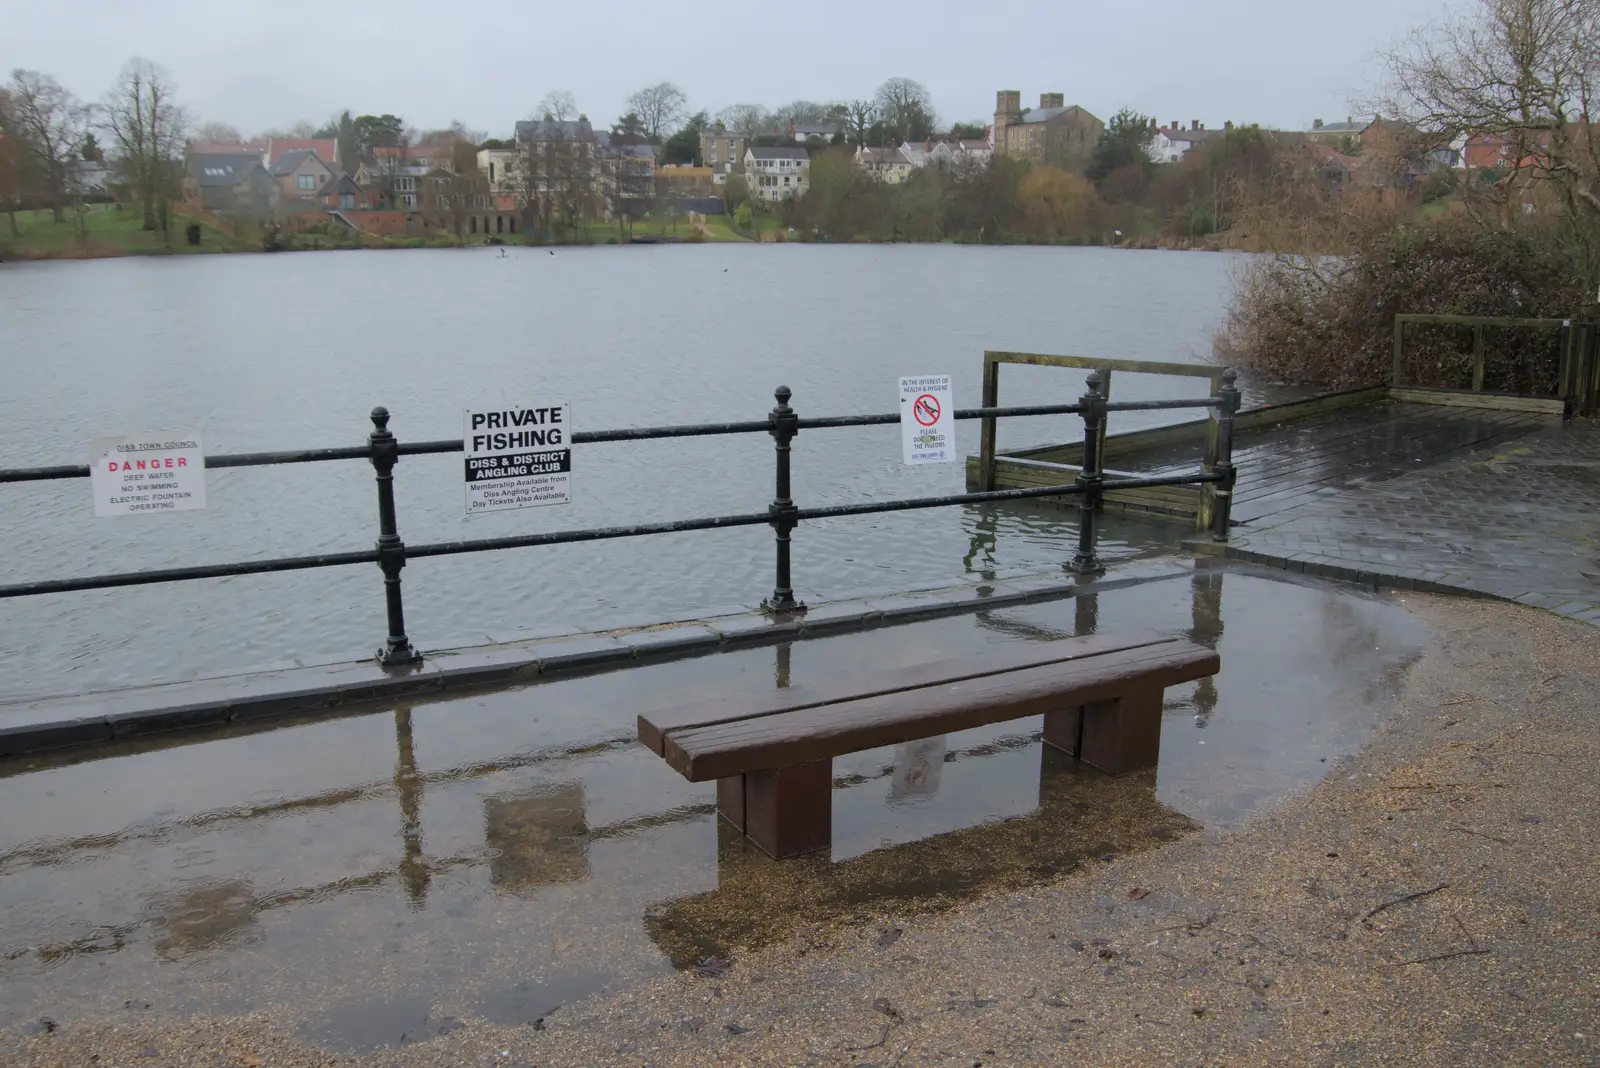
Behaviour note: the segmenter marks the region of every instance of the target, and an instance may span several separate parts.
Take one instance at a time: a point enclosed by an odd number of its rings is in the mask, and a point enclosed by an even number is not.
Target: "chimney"
[[[1191,131],[1198,131],[1202,128],[1199,120],[1193,119],[1191,122]]]
[[[1064,93],[1058,92],[1052,92],[1050,93],[1042,93],[1040,97],[1040,109],[1064,107]]]
[[[1002,90],[997,92],[996,114],[1014,116],[1019,115],[1021,111],[1020,101],[1021,97],[1020,91],[1012,90]]]
[[[1323,120],[1319,119],[1314,119],[1313,126],[1313,130],[1318,130],[1322,128],[1323,124]]]

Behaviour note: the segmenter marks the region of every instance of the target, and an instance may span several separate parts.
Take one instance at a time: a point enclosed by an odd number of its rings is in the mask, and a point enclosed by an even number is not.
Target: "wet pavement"
[[[1426,469],[1313,499],[1237,528],[1225,551],[1228,556],[1373,586],[1469,594],[1513,601],[1600,626],[1600,423],[1578,419],[1452,456]]]
[[[1236,523],[1256,524],[1308,502],[1367,492],[1373,486],[1466,456],[1482,456],[1513,441],[1558,426],[1560,417],[1544,414],[1389,401],[1385,400],[1298,418],[1268,426],[1238,432],[1232,455],[1239,475],[1231,514]],[[1193,467],[1193,444],[1179,444],[1117,456],[1111,466],[1150,475],[1174,475]]]
[[[362,1050],[429,1040],[474,1019],[526,1025],[574,999],[682,968],[715,975],[742,951],[872,908],[938,911],[988,889],[1031,886],[1106,856],[1138,853],[1206,827],[1230,827],[1313,782],[1365,741],[1428,631],[1384,597],[1279,573],[1218,566],[1090,596],[682,660],[266,730],[230,731],[0,763],[0,1029],[136,1014],[142,1018],[279,1008],[307,1040],[335,1049]],[[752,693],[817,677],[851,678],[998,645],[1138,627],[1185,634],[1221,652],[1218,677],[1168,691],[1159,770],[1114,781],[1043,753],[1033,719],[835,760],[832,855],[779,865],[745,848],[714,815],[714,784],[688,784],[633,738],[636,713],[712,694]]]

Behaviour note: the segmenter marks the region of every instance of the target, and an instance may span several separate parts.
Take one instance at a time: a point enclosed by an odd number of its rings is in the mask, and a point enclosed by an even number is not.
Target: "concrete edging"
[[[1349,582],[1369,588],[1433,593],[1518,604],[1600,627],[1600,615],[1589,602],[1533,591],[1517,594],[1500,593],[1451,580],[1450,576],[1441,572],[1421,572],[1364,561],[1361,566],[1353,566],[1333,557],[1303,552],[1286,555],[1276,555],[1259,550],[1195,539],[1187,544],[1196,554],[1261,565],[1313,577]]]
[[[364,702],[531,681],[535,678],[699,655],[727,647],[775,643],[1069,597],[1190,574],[1192,563],[1168,560],[1129,565],[1113,577],[1084,582],[1060,573],[1018,576],[908,593],[823,603],[794,618],[777,618],[752,610],[678,622],[430,652],[421,665],[386,669],[369,660],[259,672],[209,679],[0,704],[0,758],[66,747],[100,744],[157,733],[218,727],[276,716],[330,714]]]

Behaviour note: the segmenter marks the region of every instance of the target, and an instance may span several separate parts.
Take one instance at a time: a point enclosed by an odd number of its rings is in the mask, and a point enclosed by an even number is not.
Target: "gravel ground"
[[[1196,833],[1138,855],[1091,861],[1044,887],[1000,890],[946,912],[898,917],[884,905],[715,966],[598,995],[515,1030],[476,1021],[422,1044],[354,1059],[305,1048],[290,1038],[304,1005],[237,1018],[158,1021],[126,1013],[116,1022],[0,1038],[0,1064],[302,1066],[827,1064],[831,1065],[1264,1064],[1600,1064],[1600,868],[1591,851],[1600,831],[1594,772],[1600,748],[1593,729],[1600,704],[1600,636],[1593,628],[1516,606],[1405,595],[1403,604],[1435,629],[1432,644],[1403,683],[1393,716],[1356,759],[1335,766],[1324,783],[1237,830]]]

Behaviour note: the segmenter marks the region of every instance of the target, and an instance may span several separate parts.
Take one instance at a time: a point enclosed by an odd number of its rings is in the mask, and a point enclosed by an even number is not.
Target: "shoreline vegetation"
[[[808,236],[774,225],[737,229],[726,216],[708,216],[703,231],[683,222],[666,225],[648,218],[623,231],[615,221],[597,220],[575,232],[552,237],[525,235],[474,235],[463,241],[452,236],[383,238],[331,227],[284,236],[278,249],[265,249],[260,241],[232,236],[207,223],[179,216],[174,221],[171,239],[165,241],[161,232],[143,230],[138,209],[108,203],[84,209],[81,235],[72,217],[55,223],[49,210],[17,212],[19,233],[13,236],[0,226],[0,262],[104,259],[121,257],[319,251],[389,251],[422,248],[474,249],[567,246],[710,244],[922,244],[1020,246],[1096,247],[1151,251],[1264,252],[1273,250],[1228,234],[1185,237],[1146,235],[1101,241],[1084,238],[1044,239],[1019,235],[983,242],[962,238],[860,237],[844,240]],[[190,223],[200,226],[200,245],[189,244],[184,233]]]

